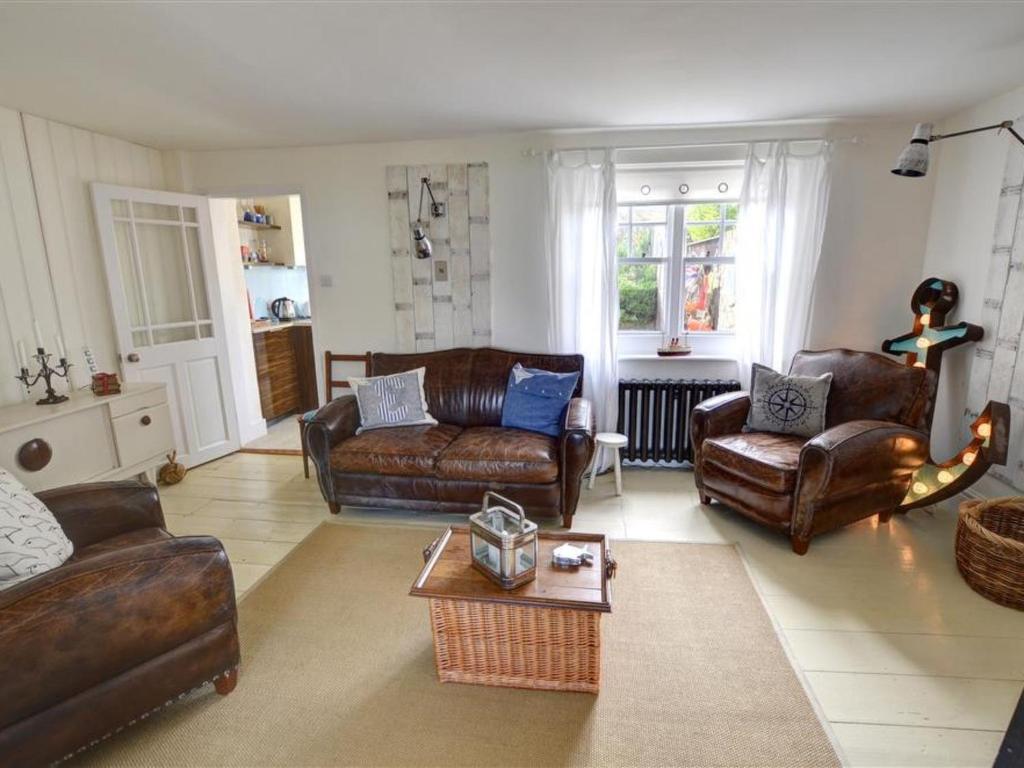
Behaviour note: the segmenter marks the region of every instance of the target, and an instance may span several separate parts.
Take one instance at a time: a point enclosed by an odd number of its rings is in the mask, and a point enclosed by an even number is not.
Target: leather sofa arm
[[[706,438],[740,432],[746,422],[751,403],[749,393],[739,391],[726,393],[709,398],[699,403],[693,408],[691,416],[691,438],[695,450],[699,450],[700,445]]]
[[[336,497],[331,471],[330,456],[333,448],[348,438],[354,436],[361,422],[357,401],[354,395],[345,395],[331,401],[318,410],[306,426],[305,438],[307,449],[317,471],[317,480],[324,498],[333,506]]]
[[[230,565],[220,542],[210,537],[169,538],[113,550],[64,565],[0,591],[0,677],[4,682],[5,696],[0,699],[0,724],[14,723],[170,651],[223,625],[233,626],[236,620],[235,593]]]
[[[575,431],[582,431],[592,436],[594,431],[593,416],[593,408],[590,400],[581,397],[571,399],[566,409],[563,434],[563,441],[567,433]]]
[[[584,398],[574,398],[568,403],[559,448],[561,487],[562,526],[569,529],[578,502],[583,476],[593,457],[595,446],[594,433],[595,429],[592,402]]]
[[[156,487],[146,483],[133,481],[105,482],[66,486],[41,492],[35,495],[50,509],[66,535],[77,549],[117,535],[148,527],[166,527]]]
[[[925,433],[897,423],[875,420],[857,420],[838,425],[814,437],[803,446],[800,456],[792,532],[799,537],[813,532],[813,517],[816,510],[842,499],[856,497],[859,505],[865,509],[884,510],[897,506],[905,495],[912,475],[927,459],[929,452],[929,436]]]
[[[318,410],[309,422],[308,428],[310,432],[319,431],[325,439],[321,443],[320,448],[332,448],[344,440],[354,435],[360,424],[360,417],[357,400],[354,395],[345,395],[331,401]],[[311,443],[310,448],[311,456],[315,447]]]

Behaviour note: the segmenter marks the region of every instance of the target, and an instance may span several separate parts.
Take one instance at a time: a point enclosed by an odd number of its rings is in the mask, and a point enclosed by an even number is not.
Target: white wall
[[[386,165],[486,161],[490,169],[494,344],[523,350],[543,348],[547,337],[548,311],[542,237],[543,181],[541,158],[524,155],[524,150],[560,146],[644,145],[715,141],[745,141],[773,137],[860,136],[860,144],[839,143],[817,298],[812,315],[811,346],[840,345],[877,350],[882,339],[905,331],[911,291],[919,283],[929,208],[930,180],[909,187],[888,172],[911,129],[909,124],[805,124],[666,130],[504,135],[439,141],[366,144],[311,148],[176,153],[167,159],[184,188],[203,193],[246,196],[298,192],[302,196],[317,351],[393,350],[395,341],[387,238],[385,171]],[[321,287],[326,277],[333,287]]]
[[[19,401],[25,394],[13,379],[15,372],[14,348],[18,339],[33,347],[32,320],[39,322],[47,349],[53,349],[55,333],[62,333],[72,364],[73,385],[86,386],[90,380],[83,349],[91,347],[99,371],[119,371],[106,282],[92,212],[89,181],[101,181],[139,187],[163,188],[166,180],[160,151],[6,109],[0,109],[0,263],[0,404]]]
[[[224,309],[225,332],[228,349],[229,366],[239,427],[240,444],[244,445],[266,434],[266,420],[262,417],[245,281],[240,259],[240,241],[235,199],[210,199],[210,215],[218,284]]]
[[[993,132],[941,141],[933,146],[933,165],[928,177],[934,177],[934,197],[922,275],[942,277],[958,284],[960,291],[960,303],[954,321],[981,322],[983,294],[995,228],[999,196],[1008,152],[1024,152],[1024,148],[1011,137]],[[970,438],[963,417],[966,401],[973,347],[966,345],[944,355],[942,378],[933,429],[933,447],[936,458],[942,459],[958,450]],[[944,121],[936,129],[940,134],[1019,118],[1024,114],[1024,86],[1013,91],[977,105]]]

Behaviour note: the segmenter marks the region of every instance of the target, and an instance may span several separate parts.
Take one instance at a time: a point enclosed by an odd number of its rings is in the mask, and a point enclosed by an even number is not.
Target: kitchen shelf
[[[297,265],[292,265],[275,262],[255,262],[251,263],[243,263],[243,269],[258,268],[268,268],[273,267],[285,269],[295,269]]]
[[[274,225],[262,224],[243,220],[239,220],[237,224],[241,227],[256,230],[280,230],[283,228],[279,225]]]

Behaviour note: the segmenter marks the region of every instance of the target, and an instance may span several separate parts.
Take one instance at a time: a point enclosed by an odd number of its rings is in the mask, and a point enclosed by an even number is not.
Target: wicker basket
[[[548,690],[598,693],[600,681],[600,612],[514,605],[454,599],[429,599],[438,675],[441,681]]]
[[[969,585],[980,594],[1002,605],[1024,610],[1024,497],[1006,497],[988,500],[966,501],[961,504],[956,536],[956,557],[959,570]]]

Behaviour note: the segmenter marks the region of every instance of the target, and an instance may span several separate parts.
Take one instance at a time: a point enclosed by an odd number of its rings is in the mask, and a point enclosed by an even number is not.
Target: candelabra
[[[16,378],[22,382],[28,391],[41,379],[45,380],[46,390],[46,397],[37,401],[36,405],[44,405],[57,404],[68,400],[68,396],[57,394],[52,385],[51,380],[54,375],[67,379],[71,365],[63,355],[59,360],[59,369],[50,367],[48,362],[52,355],[46,352],[40,345],[32,358],[39,362],[40,370],[30,379],[29,369],[23,364],[20,370],[20,374]]]

